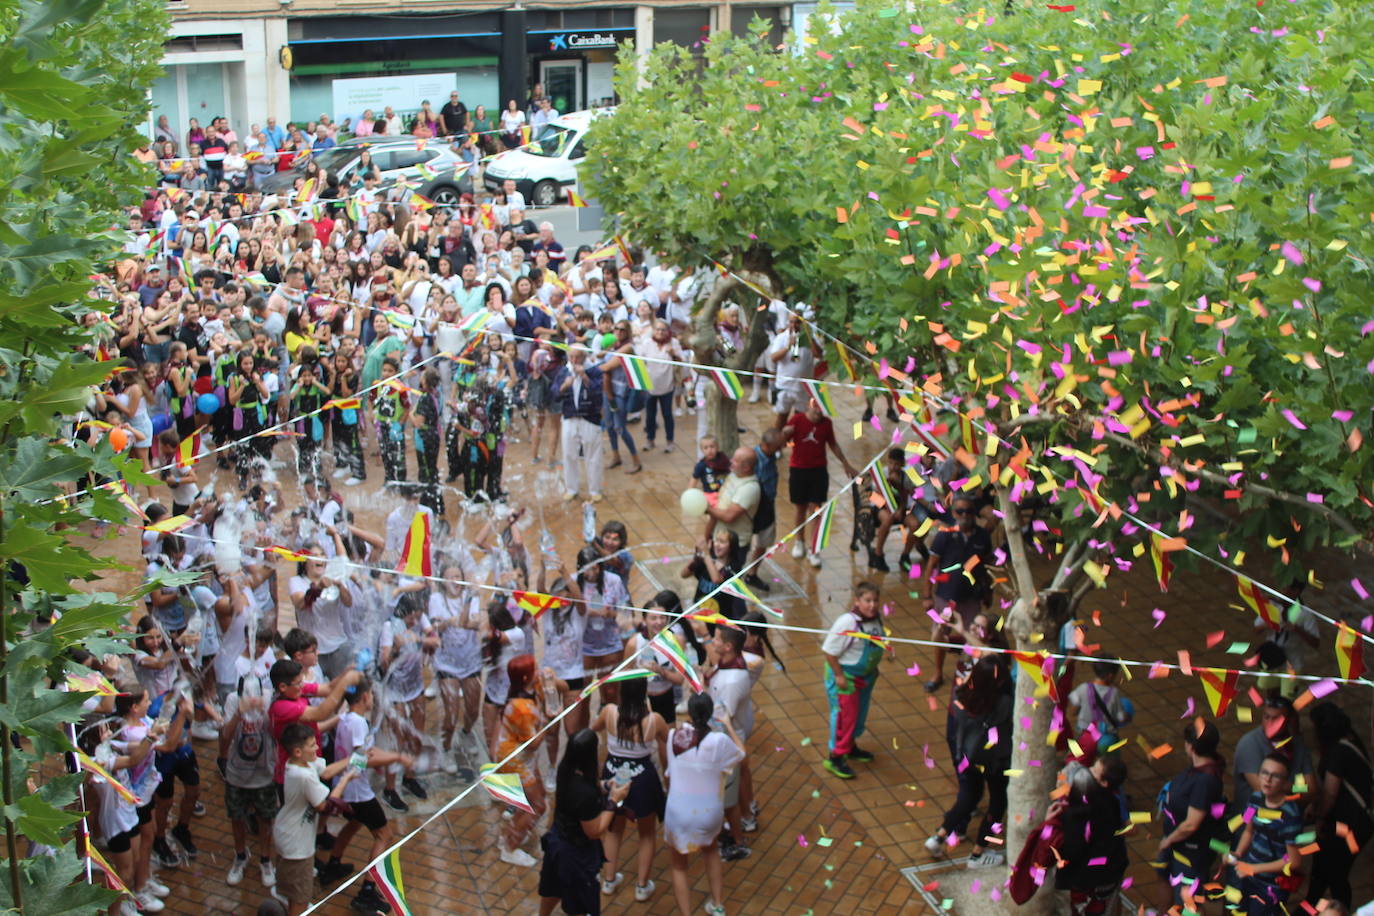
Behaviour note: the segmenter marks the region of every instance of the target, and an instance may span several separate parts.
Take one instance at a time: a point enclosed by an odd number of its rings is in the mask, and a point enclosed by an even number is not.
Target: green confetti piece
[[[1257,438],[1257,430],[1252,427],[1248,427],[1239,431],[1237,435],[1237,444],[1249,444],[1255,442]]]
[[[878,18],[892,18],[896,17],[898,10],[895,8],[883,9],[877,13]]]
[[[830,879],[826,879],[824,882],[824,886],[827,890],[833,888],[833,881]]]
[[[948,911],[952,908],[953,902],[952,898],[945,898],[941,900],[940,906],[942,910]]]
[[[817,845],[823,847],[830,847],[833,843],[833,839],[829,837],[820,837],[816,842]]]
[[[810,796],[814,799],[820,798],[821,794],[819,790],[813,790]]]
[[[1227,654],[1238,655],[1242,655],[1248,653],[1250,645],[1247,641],[1235,641],[1226,650]]]
[[[805,747],[811,745],[812,741],[813,740],[809,737],[803,738],[801,742],[801,746]]]

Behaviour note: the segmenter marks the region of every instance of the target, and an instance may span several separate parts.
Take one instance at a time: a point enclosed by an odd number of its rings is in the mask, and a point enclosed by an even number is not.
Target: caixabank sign
[[[552,35],[549,39],[549,51],[574,51],[590,49],[599,49],[614,48],[621,36],[613,31],[572,31]]]

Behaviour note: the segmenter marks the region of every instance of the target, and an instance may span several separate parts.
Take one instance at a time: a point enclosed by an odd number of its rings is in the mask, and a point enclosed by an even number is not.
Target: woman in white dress
[[[705,860],[711,897],[705,903],[706,916],[725,916],[722,863],[716,840],[724,822],[724,787],[726,776],[745,756],[745,750],[723,710],[718,721],[724,731],[712,731],[715,704],[708,692],[692,696],[687,707],[691,722],[675,728],[669,735],[667,771],[669,786],[664,823],[665,840],[670,850],[674,894],[682,916],[691,916],[688,855],[700,849]]]

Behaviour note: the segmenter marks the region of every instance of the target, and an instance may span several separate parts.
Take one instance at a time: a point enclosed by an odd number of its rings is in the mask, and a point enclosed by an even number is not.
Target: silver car
[[[294,161],[291,169],[269,176],[258,184],[265,194],[289,190],[309,162],[314,162],[327,172],[338,177],[341,187],[347,187],[353,182],[363,149],[368,149],[381,176],[379,188],[386,189],[405,179],[420,194],[444,207],[457,207],[461,193],[472,193],[472,183],[467,164],[446,144],[433,142],[418,150],[414,138],[374,138],[347,140],[333,148],[315,151]],[[426,177],[419,169],[423,164],[434,177]]]

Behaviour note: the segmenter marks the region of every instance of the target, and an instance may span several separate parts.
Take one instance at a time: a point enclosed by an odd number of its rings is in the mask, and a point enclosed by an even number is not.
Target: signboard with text
[[[423,101],[428,100],[436,115],[458,83],[455,72],[415,75],[381,75],[363,78],[337,79],[332,81],[333,111],[336,122],[348,117],[356,121],[365,110],[371,109],[376,117],[381,118],[385,107],[390,106],[397,112],[412,112],[419,109]]]

